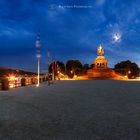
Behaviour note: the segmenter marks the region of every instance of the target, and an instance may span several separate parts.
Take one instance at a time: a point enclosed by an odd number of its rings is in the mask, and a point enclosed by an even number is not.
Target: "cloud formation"
[[[122,0],[114,0],[110,1],[106,0],[94,0],[96,1],[88,0],[56,0],[50,0],[49,2],[46,0],[37,1],[35,0],[1,0],[0,3],[0,59],[4,61],[0,61],[0,66],[11,67],[19,67],[32,70],[36,70],[36,50],[35,46],[36,36],[38,29],[40,29],[41,35],[41,39],[42,67],[46,67],[46,61],[47,53],[48,49],[52,55],[57,59],[65,61],[69,59],[80,59],[84,63],[93,63],[93,60],[96,56],[96,52],[97,46],[101,43],[105,49],[106,56],[109,60],[110,65],[112,68],[114,64],[123,59],[129,59],[135,61],[140,65],[140,61],[136,55],[132,57],[131,53],[134,54],[140,52],[139,43],[140,45],[140,34],[139,36],[140,28],[140,4],[139,0],[128,0],[130,1]],[[121,33],[121,41],[118,43],[112,43],[112,34],[116,33]],[[92,6],[89,8],[63,8],[57,7],[60,5],[67,5]],[[27,62],[28,59],[28,65],[23,62]]]

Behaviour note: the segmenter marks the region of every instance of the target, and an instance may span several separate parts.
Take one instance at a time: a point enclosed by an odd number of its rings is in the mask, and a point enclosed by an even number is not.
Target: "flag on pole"
[[[40,33],[38,33],[37,36],[36,42],[37,54],[37,58],[40,58],[40,49],[41,45],[40,40]]]

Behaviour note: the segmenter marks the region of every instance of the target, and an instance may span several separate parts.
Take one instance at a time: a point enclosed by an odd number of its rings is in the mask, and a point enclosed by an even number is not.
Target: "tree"
[[[95,64],[91,64],[90,67],[90,69],[94,68]]]
[[[56,62],[57,66],[57,68],[61,71],[59,72],[65,73],[65,64],[62,62],[58,61]]]
[[[52,69],[53,65],[52,67],[53,64],[52,63],[50,64],[48,69],[49,73],[52,73],[53,67]]]
[[[84,64],[83,67],[83,71],[85,74],[90,67],[89,64]]]
[[[67,61],[66,65],[67,73],[70,78],[74,78],[72,77],[76,74],[77,75],[81,73],[82,71],[82,67],[83,69],[82,63],[78,60],[70,60],[68,61]]]
[[[129,60],[125,61],[122,61],[119,63],[115,65],[115,71],[121,73],[122,75],[126,75],[130,78],[134,78],[138,76],[139,72],[139,68],[137,64],[133,62],[132,62]]]

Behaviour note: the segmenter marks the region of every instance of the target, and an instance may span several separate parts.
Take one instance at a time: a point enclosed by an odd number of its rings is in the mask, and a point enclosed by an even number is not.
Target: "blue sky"
[[[36,50],[35,45],[36,37],[38,29],[40,29],[41,39],[41,67],[44,72],[47,68],[47,51],[49,50],[51,55],[56,60],[64,61],[65,62],[69,59],[79,59],[83,63],[87,63],[92,64],[94,59],[96,56],[97,48],[101,43],[105,50],[105,55],[108,60],[109,66],[112,67],[119,61],[128,59],[133,61],[140,65],[140,5],[140,1],[138,0],[78,0],[49,0],[49,2],[46,0],[0,0],[0,67],[19,68],[32,71],[35,71],[37,66],[36,63]]]

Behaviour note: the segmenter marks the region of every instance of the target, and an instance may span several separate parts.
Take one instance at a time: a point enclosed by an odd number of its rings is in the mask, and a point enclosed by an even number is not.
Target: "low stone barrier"
[[[5,78],[0,78],[0,90],[10,90],[8,89],[18,87],[30,85],[37,84],[38,80],[37,81],[37,77],[13,77],[15,78],[11,77],[13,78],[7,77],[3,77]],[[46,76],[42,77],[44,76],[40,77],[40,83],[47,81],[47,77]]]

